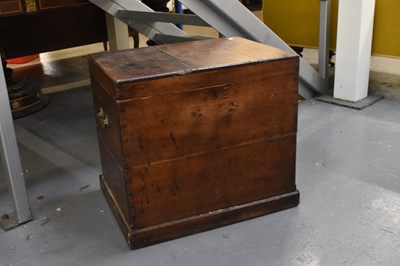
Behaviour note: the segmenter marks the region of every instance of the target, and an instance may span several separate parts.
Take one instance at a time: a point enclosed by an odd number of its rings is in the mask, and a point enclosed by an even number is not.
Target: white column
[[[107,13],[106,14],[107,31],[109,43],[109,50],[112,51],[125,49],[129,49],[129,35],[128,28],[127,24],[124,23]]]
[[[318,66],[318,70],[323,80],[323,89],[324,93],[328,88],[329,74],[329,62],[330,40],[331,14],[331,0],[320,0],[320,16],[319,39],[319,45]]]
[[[335,75],[334,98],[355,102],[360,100],[368,96],[368,91],[371,51],[375,4],[375,0],[339,0],[339,6],[337,44]]]
[[[5,164],[6,176],[8,182],[10,193],[12,197],[12,204],[14,211],[14,217],[16,224],[24,223],[32,219],[28,198],[26,190],[24,177],[21,164],[14,128],[6,85],[3,68],[0,61],[0,149],[1,161]]]

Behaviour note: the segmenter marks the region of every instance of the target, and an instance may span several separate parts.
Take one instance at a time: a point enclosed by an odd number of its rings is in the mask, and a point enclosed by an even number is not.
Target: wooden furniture
[[[299,203],[299,193],[296,189],[295,174],[298,86],[298,57],[294,54],[240,38],[228,38],[166,45],[91,55],[89,60],[102,168],[101,187],[118,221],[131,248],[138,248],[251,218],[295,206]]]
[[[103,11],[86,0],[0,0],[0,45],[5,59],[18,57],[61,49],[93,43],[102,42],[106,51],[107,49],[107,35],[105,15]],[[156,11],[164,11],[168,10],[166,7],[168,0],[143,0],[144,3]],[[139,47],[139,34],[130,27],[129,34],[133,39],[135,48]]]
[[[10,0],[6,1],[0,1],[0,49],[2,60],[12,58],[24,56],[81,45],[99,42],[107,41],[107,32],[106,28],[105,15],[103,11],[85,0]],[[43,95],[39,87],[31,80],[20,78],[16,78],[12,76],[12,71],[3,63],[12,113],[14,118],[18,118],[39,110],[46,106],[48,102],[48,98]]]
[[[104,12],[86,0],[10,0],[6,1],[0,1],[0,45],[6,59],[77,46],[93,43],[107,41],[107,32]]]

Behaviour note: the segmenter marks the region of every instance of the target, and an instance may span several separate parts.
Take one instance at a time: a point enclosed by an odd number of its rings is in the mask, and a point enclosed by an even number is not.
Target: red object
[[[25,56],[16,58],[8,59],[7,60],[8,63],[13,64],[23,64],[31,61],[37,58],[39,58],[39,54],[35,54],[33,55]]]

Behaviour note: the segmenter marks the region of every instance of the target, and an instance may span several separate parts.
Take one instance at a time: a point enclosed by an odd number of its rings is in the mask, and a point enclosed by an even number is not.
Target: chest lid
[[[108,78],[113,83],[117,89],[126,84],[133,83],[139,81],[185,75],[190,73],[255,63],[293,58],[298,57],[295,53],[282,50],[252,41],[238,37],[232,38],[214,39],[195,41],[182,43],[162,45],[143,48],[99,53],[90,56],[89,60],[89,64],[91,68],[95,67],[100,69]]]

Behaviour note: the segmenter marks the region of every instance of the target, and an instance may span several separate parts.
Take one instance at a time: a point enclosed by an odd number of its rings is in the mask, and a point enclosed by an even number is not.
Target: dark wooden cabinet
[[[85,5],[89,3],[87,0],[36,0],[38,8],[38,9],[42,10],[56,8],[64,7],[81,5]],[[33,2],[33,0],[30,1]]]
[[[74,6],[88,5],[90,3],[86,0],[0,0],[0,15],[1,17],[19,14],[23,14],[36,12],[40,12],[44,10],[56,8],[62,8]]]
[[[0,0],[0,15],[1,17],[14,15],[21,14],[25,12],[25,6],[23,1],[21,0]]]
[[[137,248],[240,221],[295,206],[299,203],[299,194],[296,189],[295,178],[298,84],[298,57],[294,54],[240,38],[230,38],[192,42],[97,54],[90,57],[89,61],[102,166],[101,185],[104,193],[118,220],[131,248]]]
[[[44,52],[61,49],[93,43],[107,41],[107,35],[104,10],[103,11],[89,2],[84,0],[13,0],[9,1],[0,1],[0,45],[6,58],[11,58]]]

